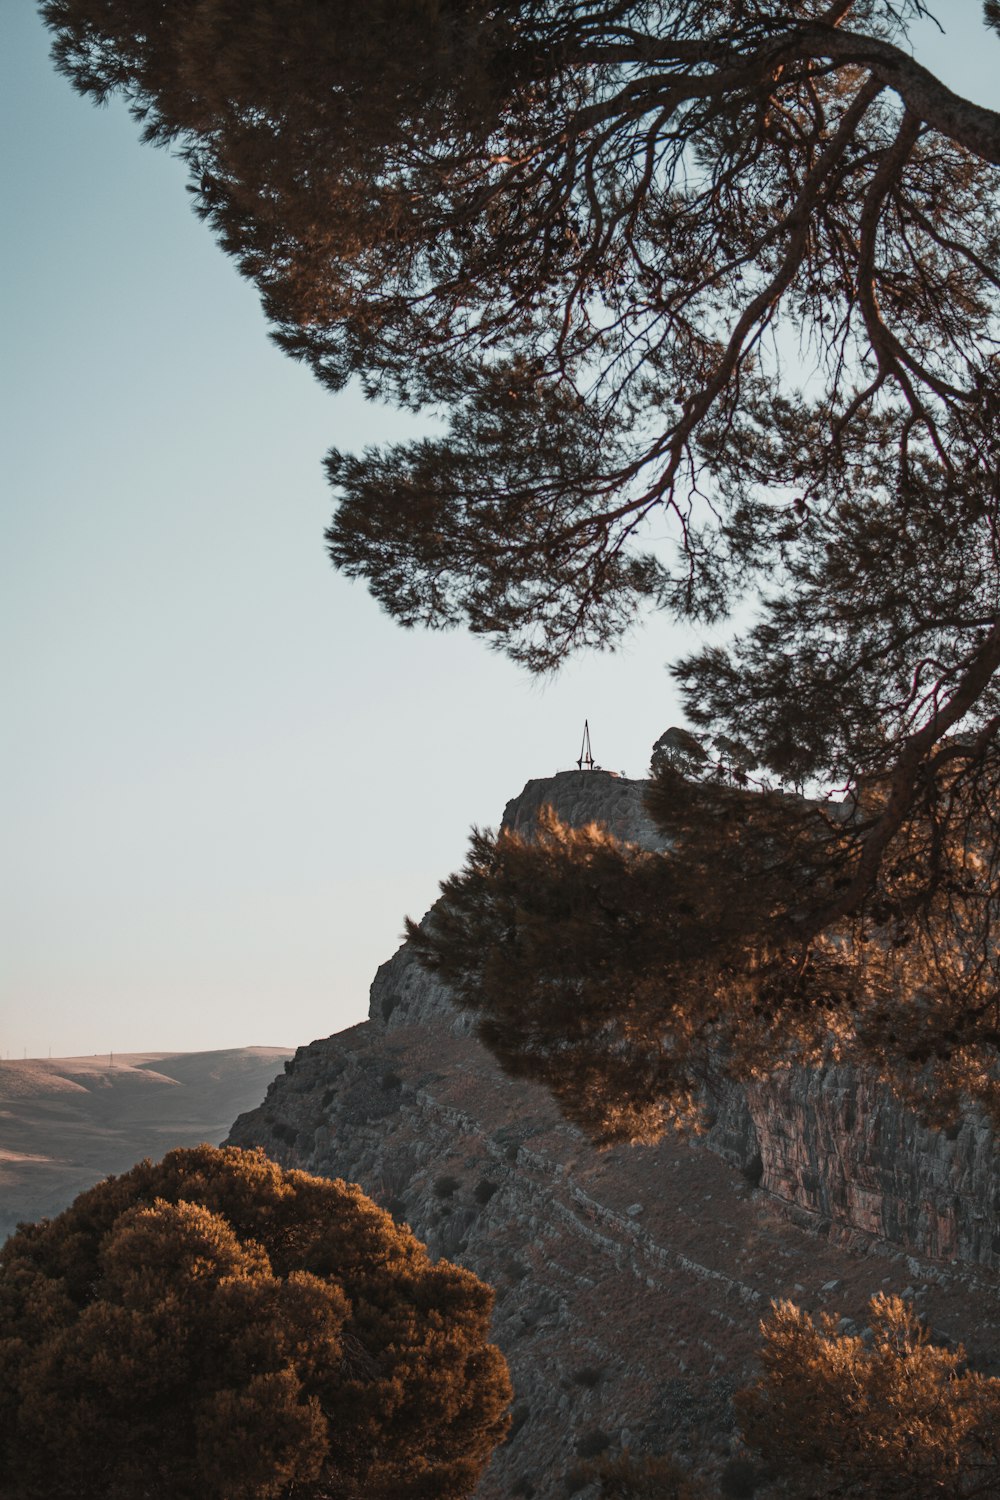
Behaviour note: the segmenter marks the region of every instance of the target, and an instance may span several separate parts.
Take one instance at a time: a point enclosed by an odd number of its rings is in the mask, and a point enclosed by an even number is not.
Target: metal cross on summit
[[[579,770],[587,769],[592,771],[596,769],[594,759],[591,752],[589,722],[585,719],[580,759],[579,757],[577,764]]]

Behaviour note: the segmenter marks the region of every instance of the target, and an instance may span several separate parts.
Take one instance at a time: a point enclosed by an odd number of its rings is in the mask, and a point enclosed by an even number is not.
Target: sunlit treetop
[[[791,1500],[900,1500],[947,1495],[950,1500],[989,1500],[1000,1488],[1000,1380],[970,1369],[962,1346],[941,1346],[901,1298],[880,1294],[871,1299],[865,1336],[841,1330],[835,1317],[823,1313],[817,1321],[790,1302],[775,1303],[761,1326],[764,1337],[761,1376],[754,1385],[736,1394],[735,1407],[744,1438],[779,1480],[781,1494]]]

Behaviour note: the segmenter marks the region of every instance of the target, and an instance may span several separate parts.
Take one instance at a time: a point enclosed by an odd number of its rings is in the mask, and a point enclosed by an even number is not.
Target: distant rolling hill
[[[141,1054],[0,1062],[0,1242],[23,1220],[35,1220],[61,1212],[81,1190],[147,1156],[157,1159],[174,1146],[222,1142],[236,1116],[261,1102],[268,1085],[293,1050],[268,1047],[248,1047],[209,1052]]]

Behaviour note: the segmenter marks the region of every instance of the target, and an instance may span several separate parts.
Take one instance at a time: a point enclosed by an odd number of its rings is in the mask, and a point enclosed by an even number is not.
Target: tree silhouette
[[[46,0],[58,66],[96,100],[122,91],[150,140],[177,148],[190,163],[196,207],[260,291],[278,343],[335,389],[356,377],[366,390],[445,419],[442,436],[327,458],[340,506],[328,535],[332,558],[404,624],[465,625],[538,671],[582,645],[613,646],[647,604],[691,622],[721,621],[739,600],[757,599],[756,620],[728,647],[698,651],[674,665],[694,727],[742,746],[741,776],[844,787],[857,815],[823,826],[810,810],[738,814],[789,838],[769,900],[739,896],[741,940],[705,982],[720,1000],[746,977],[777,1036],[785,989],[808,1009],[796,977],[825,967],[829,1015],[853,1031],[858,989],[876,1003],[860,1038],[873,1057],[942,1069],[949,1100],[967,1088],[987,1099],[1000,1029],[992,927],[1000,829],[1000,316],[1000,113],[959,97],[909,52],[906,26],[931,12],[919,0],[310,0]],[[985,46],[1000,28],[996,0],[985,0]],[[774,891],[797,870],[798,901]],[[839,982],[847,947],[856,977]],[[706,916],[700,954],[717,938]]]
[[[0,1489],[9,1500],[39,1500],[56,1492],[97,1500],[270,1500],[283,1496],[429,1500],[470,1495],[505,1426],[511,1392],[504,1359],[487,1341],[493,1293],[472,1274],[445,1262],[431,1264],[422,1245],[352,1186],[278,1168],[261,1153],[206,1147],[171,1151],[158,1166],[147,1161],[83,1194],[57,1219],[20,1227],[0,1251]]]

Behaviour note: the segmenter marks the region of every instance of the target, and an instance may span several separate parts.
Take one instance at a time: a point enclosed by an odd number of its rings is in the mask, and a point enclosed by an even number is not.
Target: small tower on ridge
[[[592,755],[589,727],[589,722],[585,719],[581,752],[577,765],[579,770],[596,770],[594,759]]]

